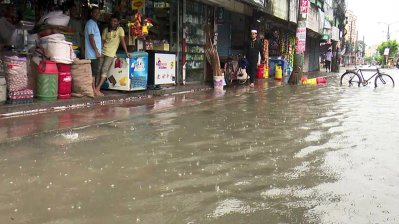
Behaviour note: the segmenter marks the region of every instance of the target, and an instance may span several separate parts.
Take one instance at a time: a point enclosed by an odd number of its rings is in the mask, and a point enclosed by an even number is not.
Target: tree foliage
[[[377,47],[377,51],[379,52],[380,56],[383,56],[384,58],[384,52],[385,48],[389,48],[389,57],[395,57],[398,51],[399,43],[395,40],[389,40],[382,43]]]

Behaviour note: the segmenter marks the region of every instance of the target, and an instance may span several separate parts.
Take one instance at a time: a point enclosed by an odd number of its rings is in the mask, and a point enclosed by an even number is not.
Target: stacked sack
[[[42,30],[38,34],[40,44],[43,55],[44,55],[52,61],[59,63],[66,64],[71,64],[75,56],[72,49],[72,43],[65,40],[65,36],[62,32],[69,31],[68,25],[70,18],[69,16],[64,14],[61,10],[53,11],[48,13],[41,18],[38,23],[42,25]]]
[[[73,51],[71,42],[66,41],[65,33],[72,36],[75,32],[68,25],[70,17],[59,10],[59,11],[50,11],[39,20],[29,36],[27,40],[30,51],[32,54],[28,55],[27,66],[27,75],[28,73],[27,83],[28,89],[33,90],[33,96],[38,98],[40,100],[47,100],[66,99],[70,98],[71,94],[71,76],[69,71],[69,67],[76,55]],[[22,92],[17,94],[13,94],[11,98],[18,98],[30,95],[29,92]],[[57,67],[61,68],[59,73]]]
[[[63,64],[71,64],[76,56],[73,51],[72,48],[72,43],[67,41],[65,41],[65,36],[62,34],[57,33],[59,34],[51,34],[40,38],[40,48],[36,50],[41,54],[44,55],[52,61]]]
[[[3,60],[4,72],[5,72],[6,84],[8,92],[7,96],[8,100],[7,102],[11,104],[28,103],[33,102],[33,92],[31,89],[27,89],[28,84],[27,69],[26,58],[22,57],[12,56],[5,56]]]

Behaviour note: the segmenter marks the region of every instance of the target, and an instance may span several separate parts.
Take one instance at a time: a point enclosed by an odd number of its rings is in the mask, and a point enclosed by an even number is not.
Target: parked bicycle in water
[[[346,70],[346,72],[341,76],[340,81],[340,85],[356,86],[360,87],[360,85],[367,86],[374,77],[374,86],[375,88],[380,87],[392,87],[392,89],[395,85],[394,80],[390,75],[383,73],[380,72],[379,68],[371,69],[356,68],[353,70]],[[363,72],[371,72],[369,71],[373,72],[375,71],[377,72],[367,79],[364,78]]]

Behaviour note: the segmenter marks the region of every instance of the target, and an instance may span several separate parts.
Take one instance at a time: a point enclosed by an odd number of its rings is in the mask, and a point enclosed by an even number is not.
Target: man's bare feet
[[[95,96],[104,96],[104,94],[100,91],[96,89],[94,91]]]

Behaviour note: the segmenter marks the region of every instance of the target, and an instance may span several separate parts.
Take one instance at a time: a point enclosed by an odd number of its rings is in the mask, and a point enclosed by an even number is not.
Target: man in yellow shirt
[[[125,34],[123,28],[119,26],[119,15],[113,14],[110,19],[110,23],[108,27],[103,30],[102,37],[103,46],[102,51],[102,55],[100,59],[100,65],[99,69],[101,77],[100,81],[98,82],[94,91],[96,96],[101,96],[105,95],[100,91],[100,89],[107,77],[117,52],[120,42],[126,54],[130,59],[131,55],[127,50],[125,39]]]

